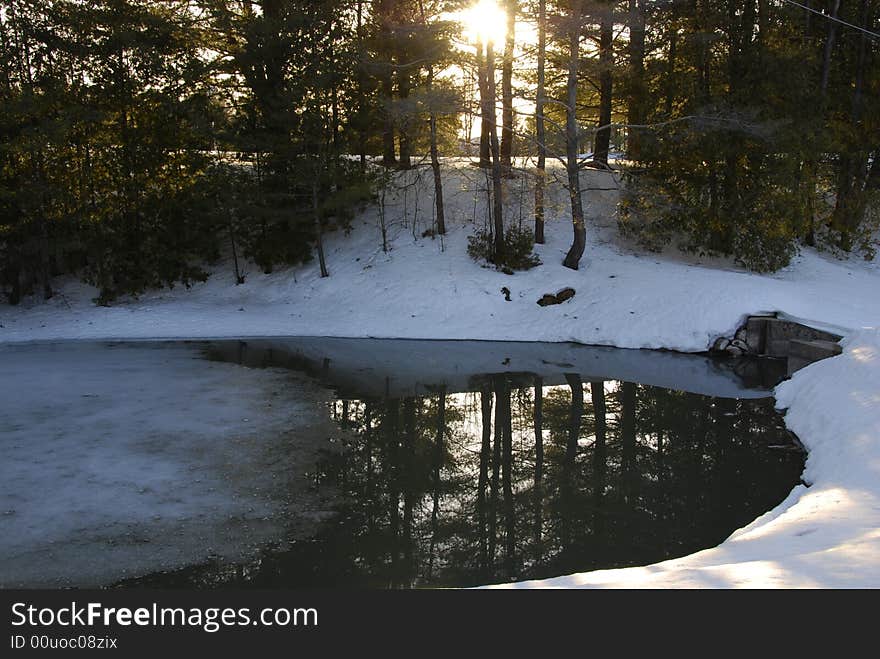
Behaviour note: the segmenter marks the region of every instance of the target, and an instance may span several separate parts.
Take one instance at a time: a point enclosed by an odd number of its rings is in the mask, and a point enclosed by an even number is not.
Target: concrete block
[[[783,358],[789,356],[790,340],[786,339],[771,339],[766,342],[764,353],[766,356]]]
[[[794,339],[789,342],[789,356],[794,358],[803,359],[813,362],[838,355],[842,353],[842,347],[835,342],[822,340],[813,340],[809,341]]]
[[[839,341],[841,337],[824,331],[815,329],[801,324],[776,318],[765,319],[766,329],[766,336],[768,341],[779,340],[826,341],[834,342]]]

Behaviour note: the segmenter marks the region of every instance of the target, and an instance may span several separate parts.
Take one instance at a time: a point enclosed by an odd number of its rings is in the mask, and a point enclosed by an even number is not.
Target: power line
[[[848,22],[802,4],[793,0],[781,0],[781,1],[798,7],[832,21],[864,33],[876,39],[880,40],[880,33],[873,32],[865,28]]]

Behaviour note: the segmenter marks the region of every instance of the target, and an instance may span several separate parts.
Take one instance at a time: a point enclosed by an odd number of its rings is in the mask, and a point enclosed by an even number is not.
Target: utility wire
[[[876,39],[880,40],[880,33],[873,32],[865,28],[845,21],[800,3],[793,0],[781,0],[781,1],[798,7],[832,21],[864,33]]]

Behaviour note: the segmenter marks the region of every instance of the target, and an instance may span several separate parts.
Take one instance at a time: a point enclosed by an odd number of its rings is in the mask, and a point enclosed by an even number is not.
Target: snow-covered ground
[[[536,249],[545,265],[511,277],[479,266],[466,255],[467,236],[486,221],[482,209],[486,180],[480,171],[460,166],[448,172],[446,196],[449,232],[443,239],[421,237],[431,225],[430,173],[422,172],[422,182],[391,200],[386,212],[391,249],[384,253],[375,209],[362,213],[349,236],[327,237],[329,278],[321,280],[314,263],[264,276],[252,267],[243,286],[233,286],[230,268],[221,266],[208,281],[189,290],[157,291],[106,309],[90,303],[96,291],[74,281],[61,282],[61,294],[47,303],[32,300],[17,308],[0,307],[0,343],[56,339],[258,336],[323,336],[566,341],[634,348],[665,348],[683,351],[704,351],[717,336],[730,334],[747,314],[774,311],[846,334],[844,355],[809,366],[777,390],[779,405],[789,409],[785,420],[810,451],[806,475],[810,488],[797,488],[784,503],[714,549],[655,566],[575,575],[531,585],[683,586],[880,586],[880,295],[880,265],[805,251],[787,268],[769,277],[746,273],[726,263],[639,252],[619,243],[614,230],[613,203],[615,182],[612,174],[590,171],[584,176],[588,218],[588,245],[580,271],[574,272],[559,265],[571,239],[564,192],[556,186],[548,216],[547,244]],[[508,183],[508,222],[530,223],[529,188],[512,179]],[[571,285],[577,296],[560,306],[540,307],[535,303],[542,295]],[[510,288],[512,301],[506,302],[500,288]]]

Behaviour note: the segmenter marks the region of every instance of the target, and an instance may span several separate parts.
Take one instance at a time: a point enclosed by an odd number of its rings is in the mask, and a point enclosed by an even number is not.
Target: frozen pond
[[[365,340],[305,338],[203,342],[66,343],[0,346],[0,586],[148,585],[152,586],[367,587],[465,586],[656,562],[713,546],[781,501],[799,480],[805,458],[768,397],[773,375],[758,367],[738,368],[700,356],[555,344]]]

